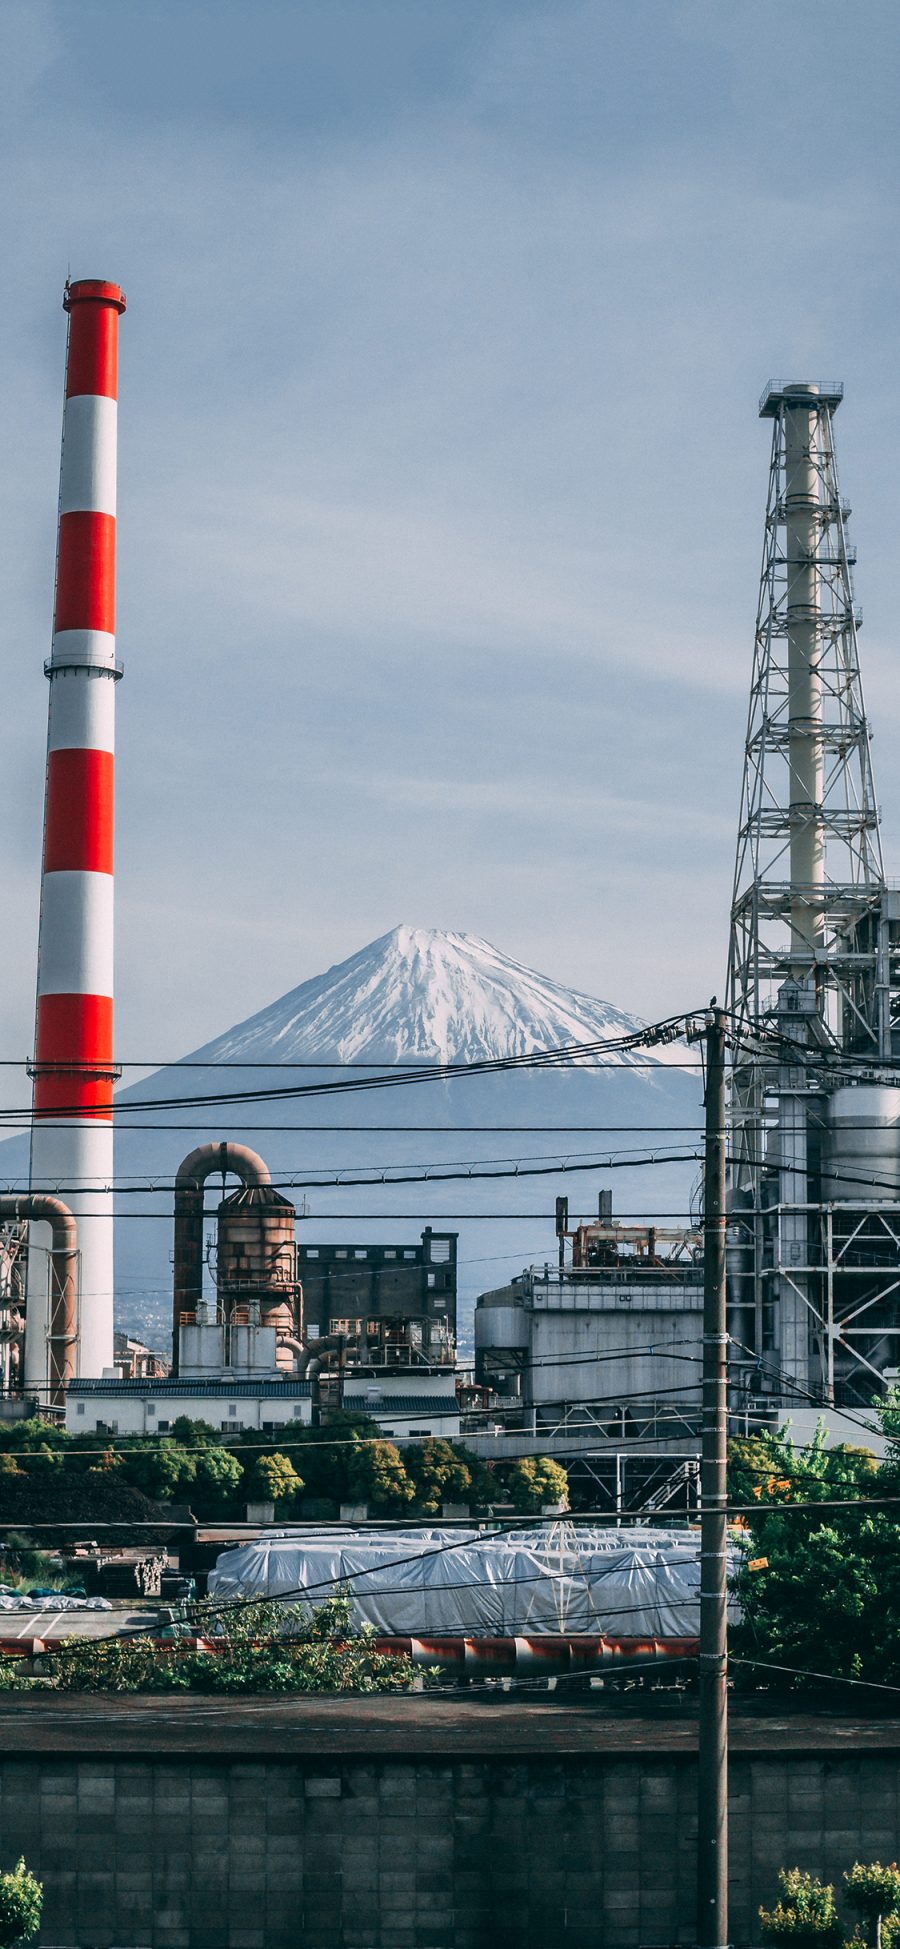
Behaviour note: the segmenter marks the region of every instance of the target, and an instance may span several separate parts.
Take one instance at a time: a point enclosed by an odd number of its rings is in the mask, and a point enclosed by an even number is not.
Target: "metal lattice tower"
[[[823,1072],[843,1054],[877,1063],[891,1054],[891,958],[878,818],[860,673],[852,569],[856,554],[849,545],[835,459],[833,421],[844,391],[840,384],[771,385],[760,401],[760,417],[772,419],[772,447],[731,920],[728,991],[735,1045],[731,1083],[732,1211],[742,1213],[744,1338],[801,1388],[818,1385],[825,1367],[809,1201],[818,1197],[816,1127],[821,1124]]]
[[[813,990],[820,1031],[835,1046],[867,1044],[870,1054],[886,1053],[875,994],[862,984],[851,942],[881,892],[883,869],[857,641],[860,618],[855,608],[851,572],[856,557],[845,532],[849,510],[841,501],[833,439],[833,417],[844,391],[841,386],[772,386],[764,393],[759,412],[774,424],[732,912],[728,998],[742,1030],[758,1024],[774,1005],[778,988],[788,978]]]

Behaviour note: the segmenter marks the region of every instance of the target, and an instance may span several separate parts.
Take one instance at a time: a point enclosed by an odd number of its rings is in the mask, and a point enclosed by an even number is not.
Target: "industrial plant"
[[[122,673],[115,642],[117,339],[126,300],[117,284],[83,279],[65,287],[68,332],[54,626],[49,662],[49,723],[33,1083],[30,1190],[0,1199],[0,1349],[4,1414],[40,1412],[104,1434],[163,1433],[188,1410],[225,1432],[280,1427],[357,1406],[395,1437],[466,1432],[483,1455],[543,1452],[582,1461],[600,1497],[626,1507],[625,1469],[637,1470],[642,1497],[663,1480],[689,1500],[696,1487],[703,1255],[700,1205],[678,1225],[617,1218],[607,1189],[593,1217],[569,1220],[569,1199],[557,1199],[554,1254],[477,1299],[474,1374],[457,1373],[457,1235],[426,1226],[419,1241],[315,1243],[255,1150],[219,1135],[189,1152],[175,1175],[171,1361],[140,1349],[129,1363],[114,1348],[113,1181],[113,801],[115,690]],[[853,561],[833,442],[840,384],[770,384],[759,407],[773,434],[732,908],[727,1003],[731,1055],[729,1269],[731,1402],[750,1428],[805,1411],[858,1409],[896,1377],[900,1358],[900,1093],[893,1080],[900,1004],[900,897],[885,880],[858,653]],[[221,1175],[213,1249],[204,1239],[204,1189]]]
[[[900,998],[900,895],[885,878],[857,642],[860,619],[851,576],[855,559],[835,456],[834,419],[844,393],[840,384],[769,384],[759,414],[773,430],[732,908],[727,994],[731,1051],[729,1253],[731,1402],[750,1425],[824,1419],[836,1435],[854,1438],[839,1410],[870,1405],[900,1373],[900,1089],[895,1085]],[[701,1388],[684,1356],[697,1341],[702,1313],[702,1249],[700,1233],[616,1225],[608,1196],[601,1194],[599,1218],[568,1233],[568,1215],[557,1228],[572,1250],[556,1267],[530,1267],[508,1287],[481,1296],[476,1313],[477,1372],[525,1430],[560,1449],[581,1440],[627,1441],[630,1458],[647,1435],[696,1454]],[[585,1365],[589,1351],[605,1360],[601,1370]]]

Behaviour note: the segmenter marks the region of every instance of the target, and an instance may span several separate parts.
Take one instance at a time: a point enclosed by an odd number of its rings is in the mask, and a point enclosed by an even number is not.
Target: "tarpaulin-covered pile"
[[[316,1529],[275,1532],[223,1553],[209,1579],[209,1595],[221,1599],[267,1597],[320,1602],[345,1585],[351,1593],[357,1622],[368,1621],[383,1635],[469,1635],[600,1634],[618,1637],[681,1638],[699,1634],[699,1533],[694,1531],[589,1528],[558,1521],[543,1526],[498,1534],[435,1528],[388,1532]]]

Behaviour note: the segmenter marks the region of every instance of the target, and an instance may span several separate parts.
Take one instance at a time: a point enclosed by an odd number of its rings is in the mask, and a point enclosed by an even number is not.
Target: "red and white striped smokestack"
[[[63,303],[69,319],[53,642],[46,673],[51,680],[38,967],[31,1170],[31,1190],[61,1194],[76,1216],[81,1254],[77,1375],[98,1378],[113,1362],[113,986],[113,834],[115,685],[120,674],[115,648],[115,580],[118,322],[126,301],[118,285],[85,279],[67,285]],[[29,1264],[25,1364],[25,1385],[47,1399],[49,1310],[45,1251],[32,1250]],[[42,1226],[32,1226],[31,1246],[42,1246]]]

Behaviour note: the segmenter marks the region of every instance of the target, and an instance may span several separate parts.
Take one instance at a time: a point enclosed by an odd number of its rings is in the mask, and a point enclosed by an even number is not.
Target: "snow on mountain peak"
[[[639,1020],[604,1002],[570,990],[513,960],[476,935],[400,925],[320,976],[313,977],[201,1049],[192,1057],[278,1063],[299,1060],[377,1061],[417,1060],[451,1062],[504,1058],[573,1043],[618,1037],[639,1027]]]

